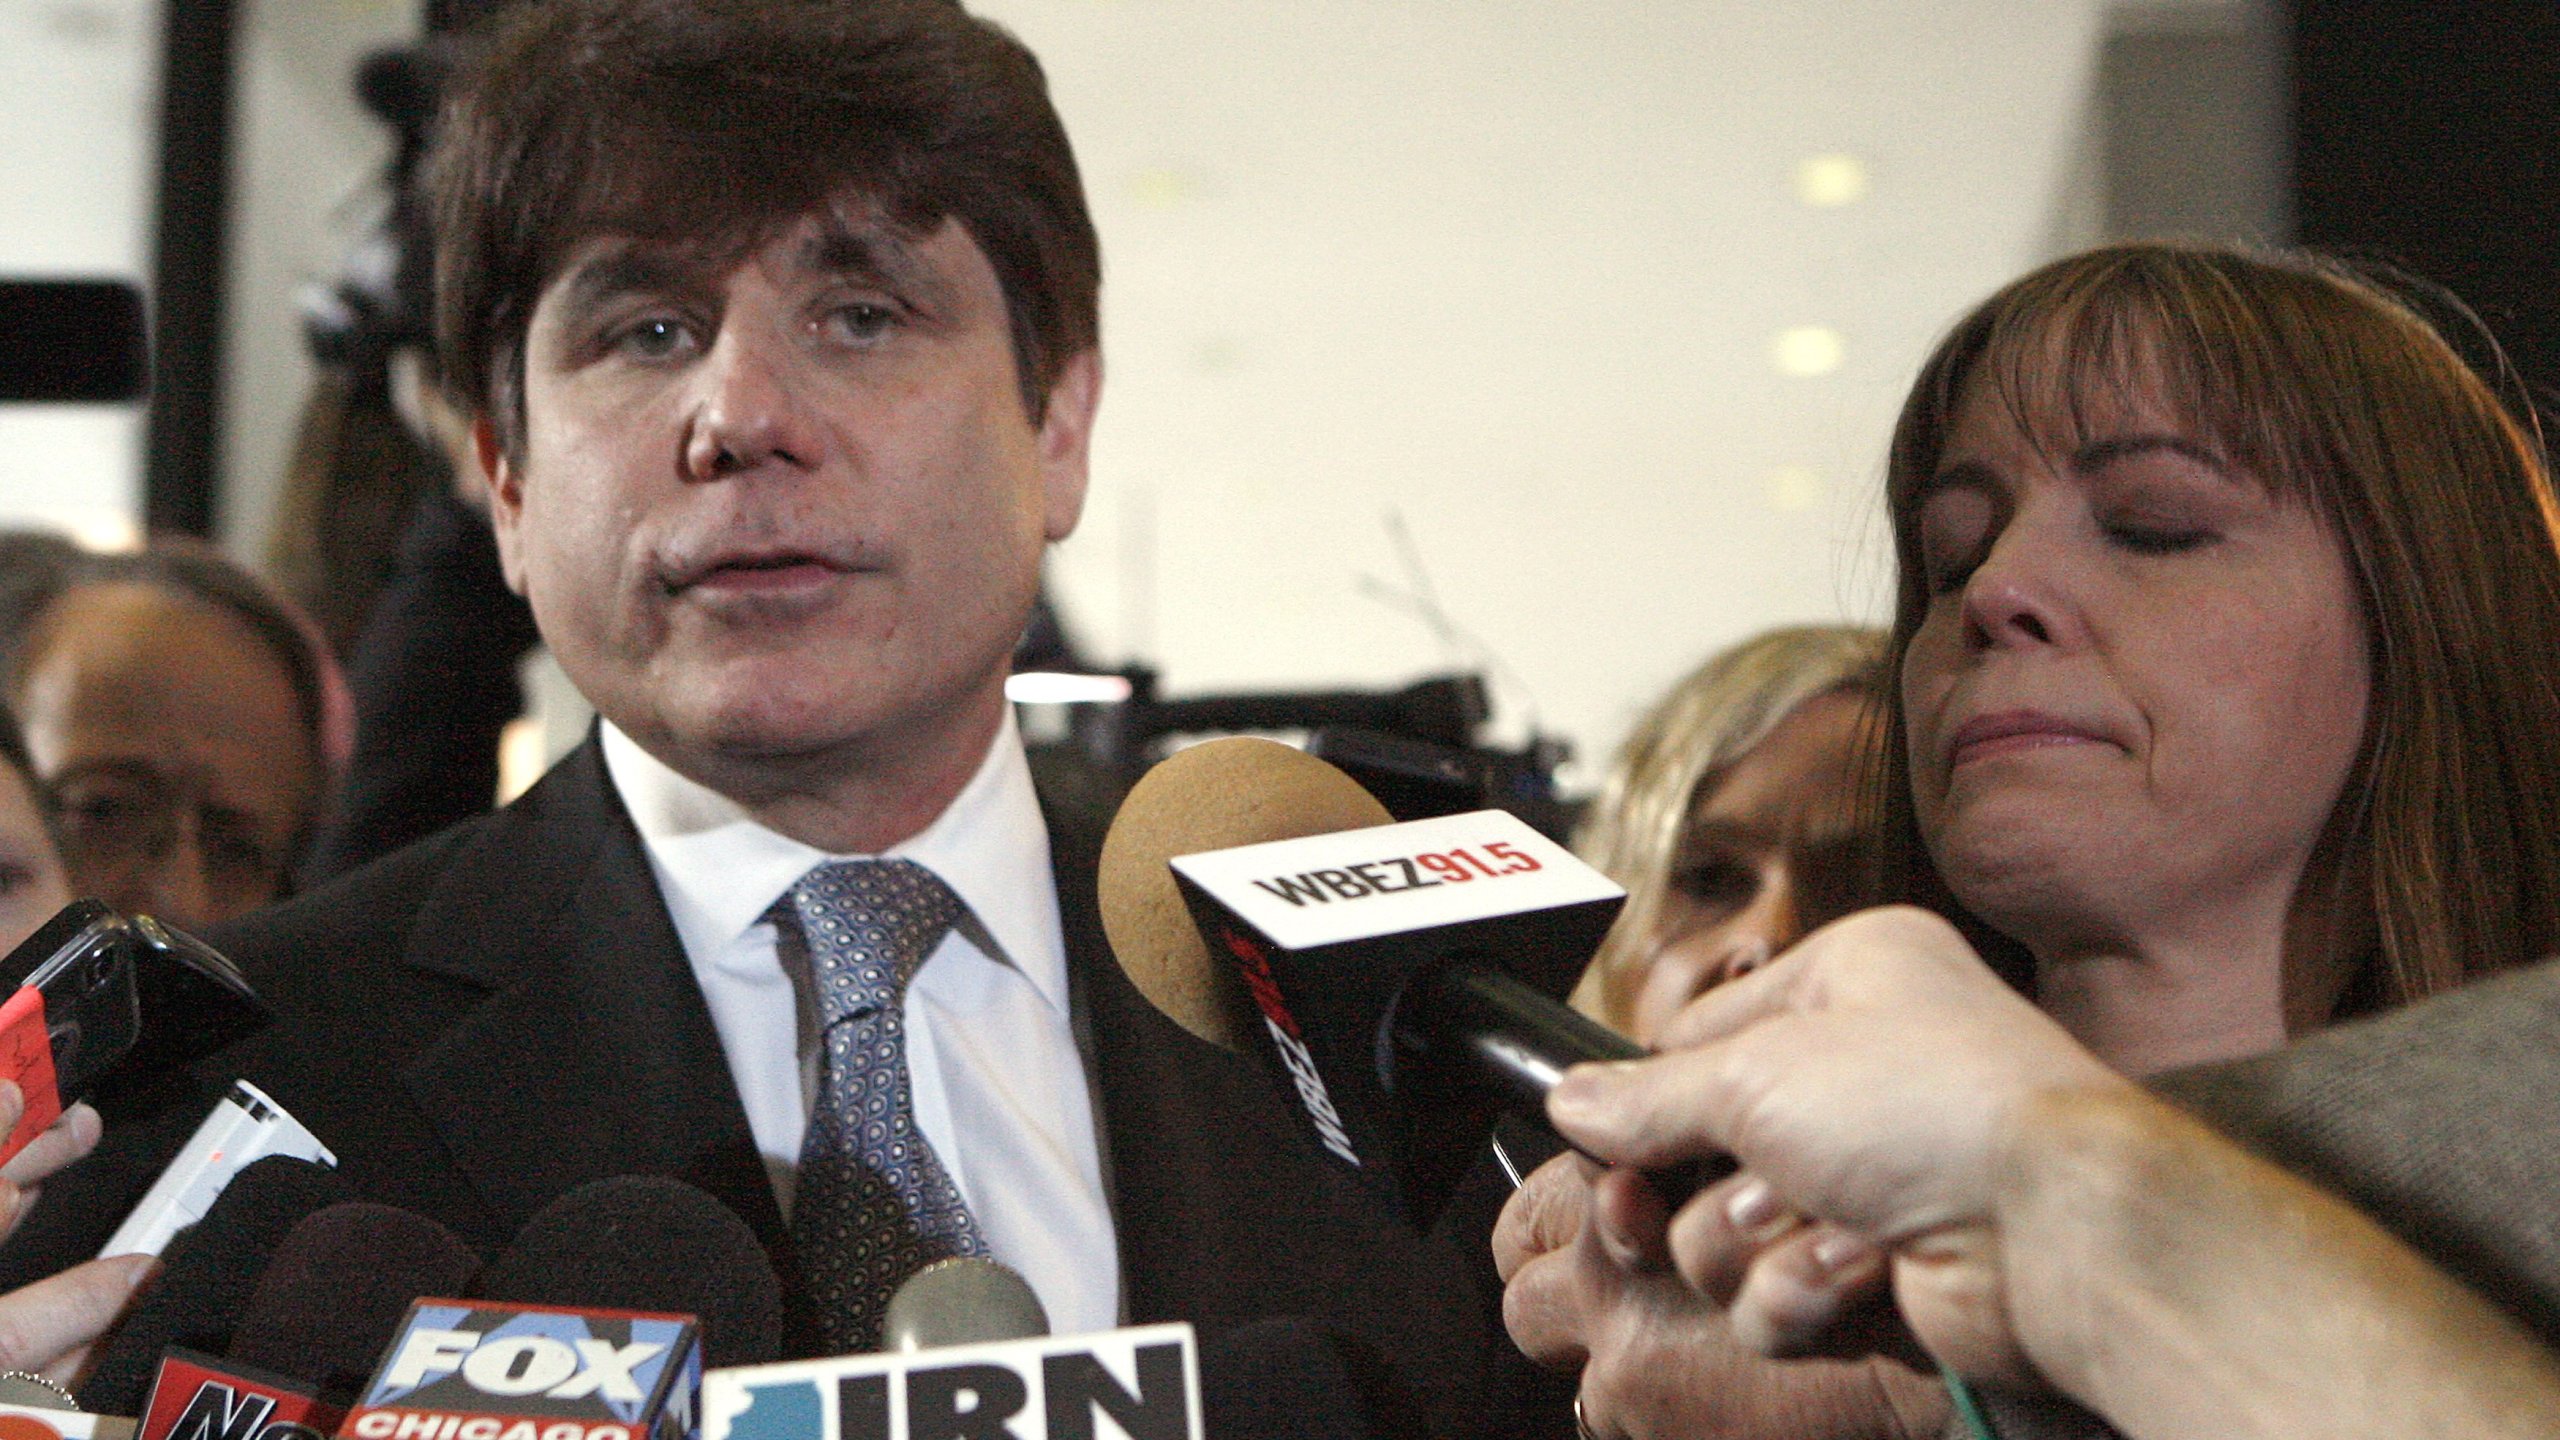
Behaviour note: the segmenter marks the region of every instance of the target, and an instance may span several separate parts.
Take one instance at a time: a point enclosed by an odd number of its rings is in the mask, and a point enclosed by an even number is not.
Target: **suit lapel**
[[[1256,1061],[1201,1041],[1164,1016],[1128,980],[1109,947],[1098,906],[1097,881],[1107,810],[1117,795],[1096,792],[1083,777],[1045,770],[1033,752],[1060,899],[1076,1034],[1095,1099],[1093,1111],[1121,1266],[1124,1319],[1129,1323],[1190,1319],[1208,1336],[1267,1313],[1275,1277],[1299,1278],[1301,1255],[1273,1239],[1295,1233],[1285,1214],[1275,1214],[1271,1198],[1340,1188],[1318,1163]]]
[[[408,1066],[401,1080],[508,1234],[566,1189],[624,1174],[668,1175],[699,1185],[733,1207],[774,1249],[782,1223],[715,1032],[639,841],[606,775],[593,738],[569,756],[448,872],[413,933],[435,940],[403,958],[412,967],[487,987],[481,1002]]]

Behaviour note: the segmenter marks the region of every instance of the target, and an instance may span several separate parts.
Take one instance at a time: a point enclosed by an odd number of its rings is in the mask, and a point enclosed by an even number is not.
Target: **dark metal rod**
[[[153,394],[148,408],[143,517],[148,530],[210,536],[214,523],[220,435],[220,397],[229,204],[234,0],[170,0],[164,7],[162,104],[158,139],[159,169],[151,286],[155,323]]]

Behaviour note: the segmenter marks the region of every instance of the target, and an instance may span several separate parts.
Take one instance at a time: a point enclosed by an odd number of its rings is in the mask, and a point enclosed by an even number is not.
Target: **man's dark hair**
[[[1012,36],[946,0],[537,0],[513,8],[482,40],[447,102],[426,180],[437,245],[436,327],[448,389],[459,406],[490,421],[508,453],[521,453],[525,338],[536,300],[582,242],[607,234],[740,256],[791,222],[849,194],[875,206],[886,222],[919,236],[955,219],[989,259],[1005,299],[1025,407],[1036,420],[1066,362],[1098,343],[1099,249],[1070,147],[1036,59]]]

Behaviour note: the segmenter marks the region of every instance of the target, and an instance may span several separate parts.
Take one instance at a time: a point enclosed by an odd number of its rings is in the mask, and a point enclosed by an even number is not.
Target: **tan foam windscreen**
[[[1235,737],[1206,742],[1177,752],[1144,775],[1123,803],[1104,842],[1099,875],[1099,903],[1108,940],[1128,977],[1155,1006],[1198,1037],[1234,1050],[1249,1034],[1251,1004],[1231,964],[1213,964],[1167,865],[1173,857],[1394,823],[1384,806],[1342,771],[1291,746],[1259,738]]]

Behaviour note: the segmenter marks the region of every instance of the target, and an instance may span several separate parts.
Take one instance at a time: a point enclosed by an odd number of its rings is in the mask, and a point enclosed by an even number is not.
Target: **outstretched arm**
[[[2052,1385],[2134,1435],[2519,1435],[2560,1433],[2560,1367],[2505,1317],[2426,1264],[2348,1206],[2254,1158],[2109,1071],[1985,969],[1948,926],[1921,911],[1869,911],[1820,932],[1774,965],[1700,997],[1665,1038],[1692,1048],[1647,1061],[1578,1071],[1556,1090],[1551,1112],[1576,1143],[1620,1163],[1650,1167],[1713,1147],[1731,1150],[1788,1205],[1886,1249],[1898,1307],[1924,1345],[1958,1372],[1994,1383]],[[1772,1351],[1802,1347],[1826,1321],[1820,1276],[1800,1236],[1770,1246],[1734,1281],[1724,1218],[1711,1206],[1691,1204],[1669,1226],[1669,1248],[1692,1284],[1730,1291],[1735,1333]]]

